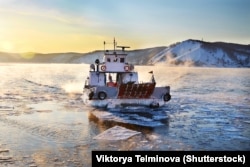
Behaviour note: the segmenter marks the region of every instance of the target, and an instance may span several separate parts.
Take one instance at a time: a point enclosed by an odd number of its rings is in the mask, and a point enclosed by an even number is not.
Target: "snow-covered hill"
[[[154,64],[159,63],[165,63],[168,65],[184,65],[193,66],[226,67],[250,67],[250,45],[243,45],[219,42],[211,43],[195,40],[187,40],[180,43],[174,44],[160,52],[148,61]]]
[[[169,66],[191,66],[214,67],[250,67],[250,45],[244,45],[228,43],[220,42],[213,42],[215,43],[201,41],[197,40],[188,40],[176,43],[171,45],[167,47],[159,47],[128,51],[127,62],[138,65],[159,64],[163,64]],[[0,62],[9,62],[42,63],[94,63],[95,59],[98,59],[102,60],[103,56],[103,51],[96,51],[88,53],[56,53],[50,54],[28,53],[20,54],[6,53],[0,52]]]

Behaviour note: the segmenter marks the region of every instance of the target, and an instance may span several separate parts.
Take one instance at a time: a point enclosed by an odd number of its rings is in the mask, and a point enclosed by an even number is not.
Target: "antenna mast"
[[[114,52],[115,50],[116,46],[116,42],[114,37]]]

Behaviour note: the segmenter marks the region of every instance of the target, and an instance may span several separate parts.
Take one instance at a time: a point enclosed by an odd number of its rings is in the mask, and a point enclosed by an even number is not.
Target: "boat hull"
[[[167,103],[162,99],[114,99],[96,100],[90,100],[85,97],[83,94],[82,98],[85,105],[96,107],[113,108],[117,107],[130,106],[143,106],[155,108],[160,107],[165,105]]]

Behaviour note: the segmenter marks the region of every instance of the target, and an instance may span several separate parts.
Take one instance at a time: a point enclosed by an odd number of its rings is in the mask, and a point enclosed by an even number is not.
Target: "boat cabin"
[[[116,87],[117,85],[129,83],[138,83],[138,73],[134,71],[134,66],[131,64],[127,64],[126,59],[127,53],[125,52],[125,48],[130,48],[127,46],[116,46],[116,43],[114,39],[114,49],[113,51],[106,50],[104,54],[103,61],[101,64],[98,58],[95,62],[95,65],[93,64],[90,65],[90,69],[88,81],[86,81],[85,85],[91,87],[97,86],[101,86]],[[119,51],[115,49],[116,48],[122,48]]]

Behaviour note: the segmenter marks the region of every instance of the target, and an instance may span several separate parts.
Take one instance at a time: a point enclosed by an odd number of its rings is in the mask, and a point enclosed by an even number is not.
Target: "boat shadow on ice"
[[[153,109],[145,107],[134,107],[129,106],[131,107],[126,107],[109,109],[97,108],[92,111],[89,112],[89,120],[94,122],[99,125],[103,126],[106,128],[110,128],[117,125],[126,127],[130,129],[139,130],[139,129],[152,130],[156,128],[168,128],[169,120],[167,113],[164,109],[165,108],[157,109]]]

